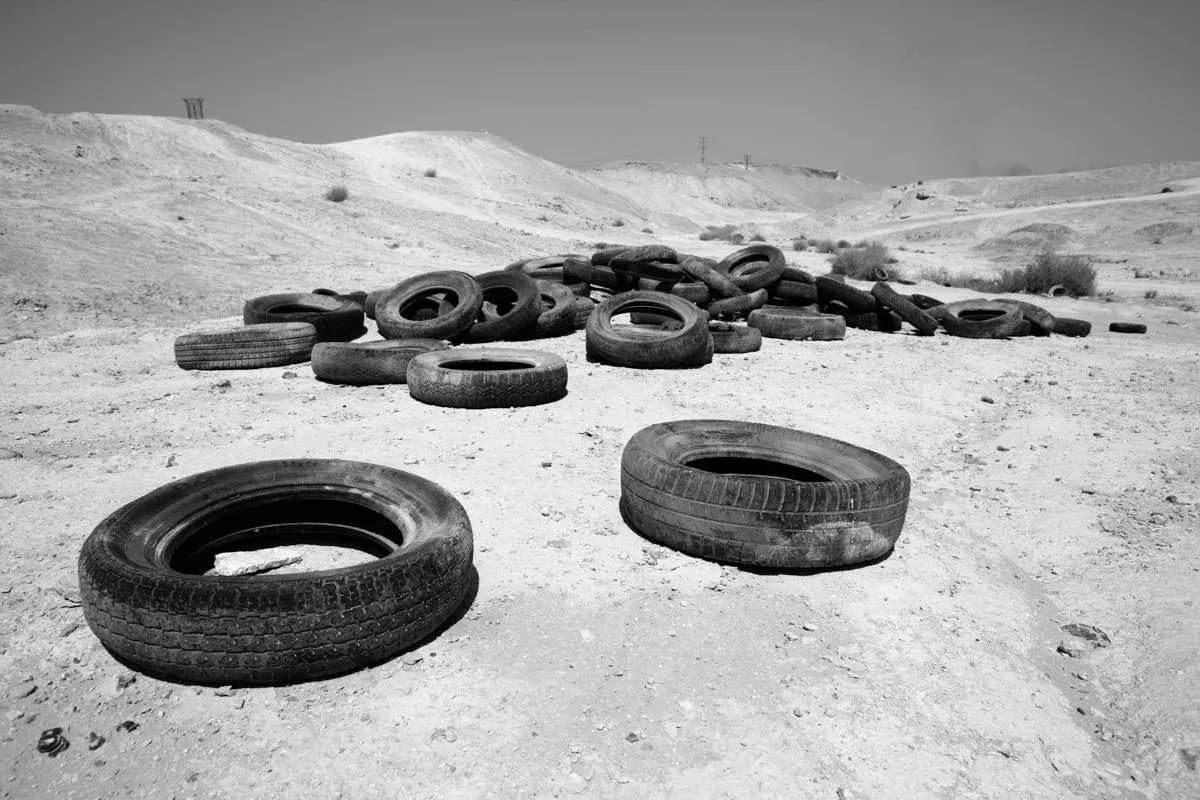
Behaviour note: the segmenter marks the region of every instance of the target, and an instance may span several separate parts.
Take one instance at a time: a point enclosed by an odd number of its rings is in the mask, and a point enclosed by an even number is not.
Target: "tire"
[[[310,291],[311,295],[312,294],[337,297],[340,296],[340,293],[334,290],[326,288],[317,288]]]
[[[910,491],[910,477],[904,467],[886,456],[841,441],[796,430],[755,423],[714,420],[686,420],[655,424],[633,435],[622,454],[620,511],[626,523],[642,536],[685,553],[722,562],[772,569],[830,568],[872,561],[889,554],[903,529]]]
[[[257,324],[238,328],[216,329],[181,335],[174,340],[174,353],[177,365],[184,369],[197,370],[244,369],[271,367],[299,363],[309,360],[316,338],[315,328],[310,323],[293,322]]]
[[[420,353],[448,349],[448,345],[442,341],[425,339],[384,340],[361,343],[319,343],[313,348],[311,361],[314,374],[319,380],[332,383],[359,385],[405,384],[408,361]]]
[[[752,311],[765,305],[768,299],[768,295],[766,289],[759,289],[749,293],[734,297],[724,298],[710,302],[707,307],[708,316],[711,321],[721,315],[730,314],[739,314],[744,316]]]
[[[677,251],[664,245],[652,244],[629,248],[619,253],[618,257],[626,261],[657,262],[674,265],[679,263],[679,255]]]
[[[844,339],[847,325],[843,318],[835,315],[804,313],[790,313],[786,310],[775,308],[762,308],[749,313],[748,325],[761,331],[763,337],[793,340],[833,341]]]
[[[714,346],[714,352],[720,354],[738,354],[755,352],[761,349],[762,339],[762,333],[758,329],[740,325],[731,325],[724,323],[710,323],[709,330]]]
[[[669,293],[682,298],[697,305],[705,305],[712,302],[713,296],[709,287],[704,284],[690,281],[680,281],[669,286]],[[638,288],[644,288],[640,283]]]
[[[365,305],[367,293],[364,291],[353,291],[340,296],[357,304],[365,309]]]
[[[583,297],[577,297],[573,302],[573,326],[575,330],[581,330],[585,328],[589,317],[597,304],[589,298]]]
[[[591,255],[589,260],[593,267],[602,266],[607,266],[613,258],[631,249],[627,247],[610,247],[598,250]]]
[[[575,303],[576,295],[562,284],[538,279],[536,283],[539,294],[540,314],[532,327],[523,338],[539,339],[557,336],[574,331]]]
[[[1132,334],[1144,334],[1147,330],[1146,324],[1125,322],[1114,322],[1109,324],[1109,331],[1112,332]]]
[[[752,245],[741,249],[728,256],[718,264],[717,271],[729,277],[744,292],[750,292],[768,287],[782,278],[785,265],[785,256],[779,248],[769,245]]]
[[[693,280],[706,286],[713,297],[721,298],[728,297],[733,297],[743,294],[742,290],[737,286],[729,276],[721,273],[707,263],[697,258],[691,257],[681,263],[681,268],[684,273]]]
[[[382,466],[347,461],[290,460],[249,463],[205,472],[167,484],[120,508],[100,523],[84,543],[78,562],[80,597],[86,622],[103,644],[126,663],[159,677],[212,685],[278,684],[327,677],[388,659],[431,634],[462,606],[473,584],[471,523],[461,505],[441,487],[421,477]],[[200,575],[221,540],[271,535],[279,536],[356,538],[386,555],[365,564],[300,574],[223,577]]]
[[[792,303],[805,305],[819,302],[819,295],[815,285],[797,281],[783,279],[771,286],[768,291],[772,300],[780,300]]]
[[[784,271],[781,280],[811,285],[815,285],[815,279],[811,274],[804,270],[785,264]]]
[[[366,333],[363,308],[356,303],[337,297],[299,293],[269,295],[252,298],[245,303],[243,310],[243,320],[246,325],[269,323],[298,322],[311,324],[316,329],[316,341],[351,341]]]
[[[1054,330],[1056,320],[1052,314],[1039,306],[1020,300],[998,299],[992,302],[1006,303],[1017,307],[1025,320],[1029,322],[1030,328],[1030,335],[1039,336],[1049,336]]]
[[[920,335],[930,336],[934,335],[940,326],[938,321],[930,316],[892,288],[886,283],[879,282],[874,285],[871,292],[876,299],[878,303],[894,312],[903,320],[915,328]]]
[[[648,278],[652,280],[676,282],[682,280],[684,276],[682,269],[677,264],[662,262],[629,260],[623,254],[612,259],[608,267],[620,275],[634,279]]]
[[[483,294],[475,279],[467,273],[456,271],[435,271],[409,279],[395,286],[377,302],[375,312],[380,334],[387,339],[433,339],[450,340],[470,328],[481,307]],[[416,319],[409,313],[437,293],[443,295],[439,315],[431,319]]]
[[[947,332],[955,336],[978,339],[995,339],[1011,337],[1016,331],[1022,318],[1021,312],[1016,306],[988,301],[975,301],[969,300],[947,304],[941,321]]]
[[[1028,320],[1023,317],[1019,322],[1017,329],[1012,333],[1013,338],[1027,337],[1032,334],[1032,327]]]
[[[873,312],[851,312],[844,315],[846,325],[851,328],[886,333],[894,333],[901,330],[901,318],[892,312],[885,309],[881,309]]]
[[[820,275],[815,278],[821,305],[836,301],[840,301],[852,310],[862,312],[870,312],[876,310],[876,302],[874,297],[869,293],[848,285],[841,281],[826,275]]]
[[[922,294],[915,293],[909,296],[910,302],[918,308],[922,310],[927,310],[935,307],[945,305],[942,301],[936,299]]]
[[[1069,318],[1057,317],[1056,320],[1054,333],[1068,337],[1079,338],[1085,337],[1090,334],[1092,326],[1090,322],[1086,321]]]
[[[679,330],[682,326],[682,322],[671,316],[649,312],[641,312],[635,311],[630,314],[630,320],[634,325],[643,326],[651,326],[658,330]]]
[[[365,316],[373,320],[376,319],[375,312],[378,301],[384,297],[395,288],[395,284],[393,286],[377,290],[367,293],[363,305]]]
[[[567,365],[558,355],[532,350],[498,348],[480,348],[431,352],[418,355],[409,362],[407,378],[411,397],[427,404],[447,407],[480,409],[539,405],[561,399],[567,393]]]
[[[568,258],[563,262],[564,282],[571,283],[590,283],[592,272],[592,265],[586,260],[579,258]]]
[[[564,254],[559,255],[516,262],[505,267],[503,271],[520,271],[535,280],[549,280],[562,283],[565,279],[565,262],[569,259],[577,259],[582,257],[578,254]]]
[[[486,343],[524,338],[534,328],[541,313],[541,297],[537,283],[523,272],[495,271],[476,276],[475,280],[481,291],[484,302],[493,304],[497,311],[493,317],[484,314],[481,307],[472,325],[458,336],[451,338],[454,342]],[[448,308],[443,300],[443,312]]]
[[[583,282],[577,283],[563,283],[575,296],[586,298],[590,295],[591,287],[589,283]]]
[[[684,299],[665,293],[637,290],[613,296],[599,305],[590,316],[586,326],[586,350],[589,358],[621,367],[654,369],[701,365],[710,361],[703,361],[703,351],[712,343],[707,328],[707,315]],[[666,333],[661,339],[648,346],[645,342],[622,336],[613,328],[612,317],[620,313],[647,312],[670,316],[682,322],[680,329]]]

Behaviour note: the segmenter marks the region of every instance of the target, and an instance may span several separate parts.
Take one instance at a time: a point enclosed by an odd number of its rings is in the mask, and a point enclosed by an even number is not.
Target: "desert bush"
[[[348,189],[342,185],[336,185],[327,190],[324,196],[326,200],[339,203],[345,201],[349,197]]]
[[[644,227],[641,232],[647,234],[653,234],[654,232],[651,228],[647,227]]]
[[[1158,294],[1157,290],[1147,290],[1144,294],[1144,299],[1153,299],[1157,298]]]
[[[860,280],[874,280],[875,270],[881,268],[890,263],[895,263],[895,259],[891,259],[887,247],[878,242],[868,242],[865,247],[848,247],[840,251],[830,259],[832,272]]]
[[[1036,257],[1035,261],[1022,268],[1004,270],[996,281],[996,290],[1000,292],[1042,294],[1047,293],[1053,286],[1063,286],[1068,296],[1075,297],[1091,296],[1096,293],[1096,272],[1090,261],[1083,255],[1062,255],[1051,249],[1046,249]]]
[[[836,244],[837,249],[847,249],[852,247],[851,243],[847,240],[841,238]]]
[[[425,177],[432,178],[437,177],[438,173],[436,169],[431,167],[426,169],[423,173]]]
[[[706,230],[701,232],[698,237],[701,241],[720,240],[730,241],[731,237],[735,235],[733,232],[736,226],[731,224],[721,226],[707,225]]]
[[[751,237],[750,235],[749,241],[754,242],[766,242],[765,237],[759,233],[755,232]]]
[[[836,252],[836,246],[833,240],[829,239],[823,239],[819,240],[810,241],[810,245],[819,253],[827,254]]]
[[[923,267],[918,274],[921,279],[946,287],[967,288],[981,292],[991,292],[996,290],[995,286],[996,282],[994,278],[985,278],[974,274],[962,273],[952,274],[944,267]]]
[[[803,252],[809,250],[809,244],[807,240],[803,238],[799,238],[792,241],[792,250],[799,252]]]
[[[625,220],[621,219],[617,219],[612,222],[613,227],[624,227],[626,224]]]

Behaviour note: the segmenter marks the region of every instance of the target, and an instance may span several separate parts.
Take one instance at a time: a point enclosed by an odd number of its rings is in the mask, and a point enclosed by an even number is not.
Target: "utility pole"
[[[706,152],[707,136],[700,135],[699,139],[700,155],[700,160],[701,164],[706,164]]]
[[[184,98],[185,105],[188,119],[203,119],[203,98]]]
[[[744,157],[744,167],[747,171],[750,169],[751,161],[751,155],[747,153]]]

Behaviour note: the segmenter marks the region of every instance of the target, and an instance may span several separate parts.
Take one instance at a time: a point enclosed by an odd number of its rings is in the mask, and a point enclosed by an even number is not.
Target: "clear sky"
[[[699,136],[707,135],[710,160],[752,159],[842,170],[853,177],[885,183],[944,176],[998,173],[1017,165],[1038,171],[1200,158],[1200,0],[464,0],[388,2],[378,0],[10,0],[0,11],[0,102],[32,105],[48,112],[91,112],[184,116],[183,96],[203,96],[206,114],[257,132],[301,141],[332,142],[412,129],[488,130],[539,155],[577,167],[618,159],[697,161]]]

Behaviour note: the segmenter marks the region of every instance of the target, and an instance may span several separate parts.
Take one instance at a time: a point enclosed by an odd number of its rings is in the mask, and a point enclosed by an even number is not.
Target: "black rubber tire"
[[[354,302],[337,297],[299,293],[288,293],[255,297],[246,302],[243,309],[243,320],[246,325],[269,323],[298,322],[312,324],[316,331],[316,341],[351,341],[366,333],[363,308]]]
[[[634,325],[643,326],[651,326],[656,329],[665,330],[679,330],[682,326],[682,322],[670,316],[649,312],[633,311],[630,315],[630,320]]]
[[[310,291],[311,294],[338,297],[342,294],[332,289],[324,288],[317,288]]]
[[[493,317],[483,314],[482,305],[472,325],[466,330],[450,340],[455,342],[478,343],[487,343],[525,338],[533,329],[541,313],[541,298],[537,282],[522,272],[506,271],[492,271],[474,277],[482,293],[484,303],[492,303],[498,313]],[[447,308],[443,300],[443,312]]]
[[[880,304],[896,313],[901,319],[914,327],[920,335],[933,336],[940,326],[938,321],[930,316],[886,283],[878,282],[872,288],[872,294]]]
[[[947,304],[941,323],[949,334],[960,337],[978,339],[992,339],[1009,338],[1016,332],[1023,317],[1019,308],[1013,305],[988,301],[967,300]],[[972,319],[964,315],[993,315],[986,318]]]
[[[844,339],[847,325],[844,318],[836,315],[805,313],[790,313],[792,309],[762,308],[749,313],[748,325],[761,331],[764,337],[791,340],[833,341]]]
[[[538,405],[559,400],[567,394],[567,365],[560,356],[540,351],[502,348],[464,348],[418,355],[409,362],[407,379],[411,397],[427,404],[448,407],[477,409],[514,407]]]
[[[177,365],[184,369],[197,370],[245,369],[271,367],[298,363],[308,361],[317,337],[315,329],[310,323],[292,322],[288,323],[267,323],[234,328],[209,330],[181,335],[174,340],[174,353]]]
[[[585,328],[589,317],[597,304],[589,298],[585,297],[577,297],[573,302],[573,324],[574,330],[581,330]]]
[[[513,263],[506,266],[503,271],[518,271],[522,272],[535,280],[548,280],[562,283],[565,279],[565,262],[569,259],[578,259],[583,257],[579,254],[571,253],[539,258],[529,259]]]
[[[375,312],[380,334],[387,339],[433,339],[450,340],[470,328],[482,305],[483,293],[475,279],[467,273],[456,271],[436,271],[414,277],[398,284],[377,302]],[[441,312],[436,318],[422,320],[414,319],[404,314],[412,307],[417,307],[437,293],[442,295]]]
[[[80,598],[87,623],[106,648],[133,667],[164,678],[213,685],[281,684],[336,675],[390,658],[434,632],[462,606],[473,585],[471,525],[461,505],[443,488],[421,477],[382,466],[347,461],[293,460],[250,463],[204,472],[167,484],[124,506],[103,520],[85,541],[78,560]],[[361,565],[298,574],[222,577],[188,573],[201,570],[226,537],[264,536],[264,529],[298,538],[323,534],[373,543],[385,556]]]
[[[894,333],[901,330],[902,322],[900,317],[887,309],[880,309],[873,312],[851,312],[844,315],[847,327],[885,333]]]
[[[365,291],[354,291],[339,296],[357,304],[365,309],[365,305],[367,294]]]
[[[709,330],[714,346],[714,352],[720,354],[741,354],[760,351],[762,342],[762,333],[757,329],[742,325],[731,325],[724,323],[710,323]]]
[[[1142,323],[1120,322],[1112,322],[1109,326],[1109,332],[1132,334],[1145,334],[1147,331],[1147,325]]]
[[[750,292],[768,287],[782,278],[785,265],[785,256],[779,248],[769,245],[752,245],[734,252],[718,263],[717,271],[727,276],[744,292]]]
[[[591,283],[592,266],[590,262],[581,258],[569,258],[564,260],[563,267],[564,276],[563,280],[567,283]]]
[[[593,267],[602,266],[607,266],[613,258],[630,249],[631,248],[623,246],[603,248],[594,252],[590,257],[590,262]]]
[[[1075,338],[1080,338],[1088,336],[1091,332],[1092,324],[1087,321],[1070,318],[1056,317],[1055,328],[1054,333],[1064,336]]]
[[[537,280],[536,285],[539,293],[540,313],[533,326],[517,338],[526,339],[538,339],[554,337],[570,333],[574,330],[575,303],[577,296],[562,284],[544,280]],[[486,316],[490,315],[493,306],[485,301],[483,308]]]
[[[815,285],[815,278],[805,270],[785,264],[783,274],[781,280],[811,285]]]
[[[710,361],[703,361],[703,350],[712,343],[707,328],[707,315],[687,300],[666,293],[638,290],[613,296],[599,305],[590,316],[586,326],[586,350],[589,358],[617,366],[633,368],[672,368],[684,366],[699,366]],[[679,330],[669,332],[649,347],[645,342],[622,336],[613,329],[612,316],[633,312],[648,312],[674,317],[683,323]]]
[[[623,254],[612,259],[609,264],[609,268],[620,275],[637,279],[644,278],[653,280],[675,282],[683,279],[684,274],[679,265],[667,262],[643,261],[627,259]]]
[[[1056,321],[1055,317],[1049,312],[1037,305],[1020,300],[1006,299],[997,299],[992,302],[1007,303],[1018,307],[1023,317],[1030,325],[1030,335],[1037,336],[1048,336],[1053,333]]]
[[[810,304],[819,302],[819,294],[814,284],[783,279],[767,289],[772,300],[780,300],[796,304]]]
[[[683,420],[654,424],[634,434],[622,453],[620,510],[626,523],[642,536],[685,553],[722,562],[772,569],[799,569],[841,567],[876,560],[891,552],[904,526],[910,490],[910,476],[903,466],[886,456],[841,441],[801,431],[756,423],[719,420]],[[759,474],[742,471],[767,468]]]
[[[834,301],[842,302],[853,311],[870,312],[876,310],[876,300],[870,293],[848,285],[828,275],[818,275],[815,279],[821,305],[825,305]]]
[[[385,340],[360,343],[319,343],[312,350],[311,365],[316,378],[325,382],[356,385],[404,384],[406,380],[408,362],[419,353],[448,349],[448,345],[443,341],[426,339]]]
[[[1022,318],[1019,323],[1017,328],[1012,335],[1013,338],[1026,337],[1030,336],[1032,333],[1032,327],[1028,319]]]
[[[628,248],[619,254],[619,258],[629,261],[652,262],[658,262],[675,265],[679,263],[679,255],[677,251],[667,246],[658,244],[652,244]]]
[[[926,295],[914,293],[909,296],[909,300],[917,307],[922,310],[926,310],[945,304],[941,301]]]
[[[723,274],[703,260],[693,257],[689,257],[681,263],[681,268],[684,273],[695,281],[707,287],[713,297],[719,298],[740,296],[743,292],[728,275]]]
[[[713,296],[709,287],[704,284],[686,280],[678,282],[669,285],[669,293],[682,298],[699,306],[712,302]],[[639,283],[639,288],[646,288],[646,282]]]
[[[376,319],[375,312],[378,301],[384,297],[394,289],[396,285],[384,288],[375,290],[368,292],[364,300],[363,305],[365,316],[373,320]]]
[[[563,283],[575,296],[586,298],[590,295],[591,287],[589,283],[583,282],[576,283]]]
[[[706,308],[710,321],[722,315],[740,315],[744,316],[766,304],[768,300],[768,292],[764,289],[758,289],[747,294],[711,301]]]

